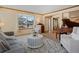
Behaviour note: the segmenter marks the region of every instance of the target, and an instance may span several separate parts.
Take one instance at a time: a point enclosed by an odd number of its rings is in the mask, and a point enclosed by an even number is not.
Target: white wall
[[[0,8],[0,21],[4,23],[4,26],[2,27],[2,31],[6,32],[9,31],[15,31],[15,32],[19,30],[17,30],[18,28],[18,23],[17,14],[22,14],[31,15],[35,16],[35,21],[34,25],[40,22],[42,22],[42,15],[33,13],[25,12],[17,10],[10,9],[4,8]]]
[[[17,29],[17,24],[18,20],[17,22],[17,16],[14,14],[2,13],[0,13],[0,20],[3,24],[4,22],[4,26],[1,27],[1,30],[5,32],[12,31],[14,31],[14,33]]]
[[[45,17],[52,16],[52,18],[57,17],[59,17],[58,21],[59,25],[60,28],[62,24],[62,18],[70,18],[69,12],[70,14],[70,12],[79,10],[79,6],[78,6],[76,7],[75,7],[63,10],[56,12],[45,14],[44,13],[43,19],[44,23],[43,21],[44,25],[45,25],[45,20],[46,22]],[[53,23],[52,24],[53,26]]]

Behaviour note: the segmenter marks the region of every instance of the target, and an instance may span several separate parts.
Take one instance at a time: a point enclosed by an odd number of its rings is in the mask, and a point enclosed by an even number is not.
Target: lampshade
[[[2,22],[0,22],[0,27],[4,26],[4,23]]]

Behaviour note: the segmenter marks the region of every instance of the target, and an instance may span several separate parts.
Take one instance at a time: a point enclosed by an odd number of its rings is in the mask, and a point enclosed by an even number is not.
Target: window
[[[19,15],[18,19],[19,21],[19,29],[32,28],[33,28],[34,20],[35,20],[35,16],[29,15]]]

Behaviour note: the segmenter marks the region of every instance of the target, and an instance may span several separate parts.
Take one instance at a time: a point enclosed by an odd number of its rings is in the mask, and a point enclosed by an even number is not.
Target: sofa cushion
[[[9,40],[5,40],[9,43],[9,45],[17,44],[17,40],[11,40],[13,39]]]
[[[70,35],[65,35],[64,33],[62,36],[61,34],[61,38],[62,42],[67,43],[68,45],[71,44],[67,42],[70,42],[70,38],[71,39]]]
[[[21,47],[17,47],[19,48],[16,48],[9,50],[3,53],[26,53],[27,52],[25,48]]]

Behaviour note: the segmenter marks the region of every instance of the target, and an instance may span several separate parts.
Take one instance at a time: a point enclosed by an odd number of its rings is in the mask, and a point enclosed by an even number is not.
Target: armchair
[[[23,46],[20,42],[20,41],[16,39],[17,38],[13,36],[9,36],[5,35],[1,30],[0,32],[0,52],[9,53],[16,53],[14,52],[18,53],[22,53],[26,52],[25,48]]]

